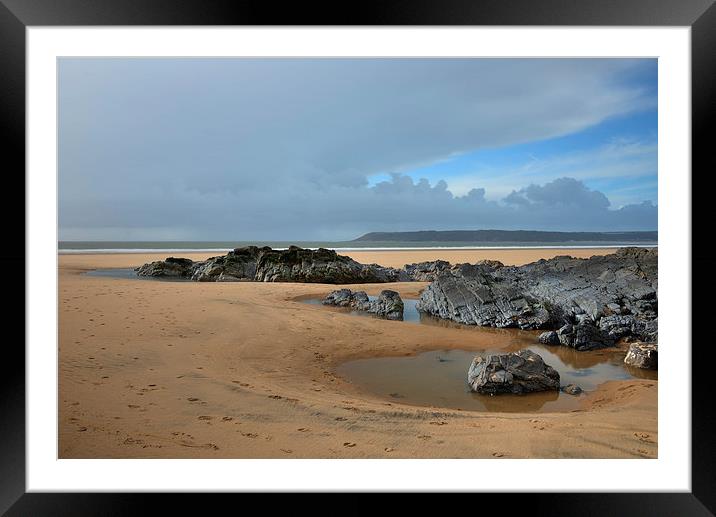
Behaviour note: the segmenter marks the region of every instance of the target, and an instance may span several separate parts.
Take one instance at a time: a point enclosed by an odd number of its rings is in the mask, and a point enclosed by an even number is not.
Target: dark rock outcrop
[[[213,257],[201,262],[193,262],[188,259],[169,259],[146,264],[136,269],[139,276],[178,276],[198,281],[222,282],[231,281],[293,282],[338,284],[355,283],[380,283],[410,280],[404,270],[386,267],[375,264],[361,264],[346,256],[339,255],[335,251],[321,248],[314,250],[292,246],[284,250],[275,250],[269,247],[249,246],[235,249],[222,256]],[[186,261],[179,268],[174,261]]]
[[[657,334],[658,288],[657,249],[623,248],[613,254],[582,259],[562,256],[521,266],[490,267],[486,264],[462,265],[440,272],[434,282],[423,291],[417,307],[421,311],[438,317],[472,325],[529,329],[549,329],[557,331],[544,333],[539,338],[541,343],[566,345],[581,350],[608,346],[622,338],[655,341]]]
[[[353,283],[380,283],[401,281],[401,270],[384,267],[375,264],[363,265],[346,256],[339,255],[333,250],[321,248],[314,250],[292,246],[285,250],[268,250],[261,253],[257,263],[255,280],[267,282],[296,282],[342,284]]]
[[[417,263],[407,264],[403,268],[410,280],[415,281],[431,282],[434,281],[438,274],[444,271],[448,270],[452,267],[449,262],[440,260]]]
[[[635,343],[631,344],[624,360],[625,364],[635,367],[647,369],[658,369],[658,345],[655,343]]]
[[[585,319],[581,319],[578,324],[567,324],[556,331],[559,342],[558,344],[574,348],[580,351],[606,347],[614,345],[615,341],[590,322]]]
[[[418,263],[406,264],[403,269],[409,280],[413,281],[432,282],[437,278],[439,274],[448,271],[457,271],[463,266],[468,266],[471,264],[459,264],[453,265],[449,262],[442,260],[429,261]],[[494,260],[481,260],[474,265],[480,265],[492,269],[497,269],[504,266],[501,262]]]
[[[521,350],[514,353],[496,355],[480,356],[475,357],[469,369],[467,379],[471,391],[486,394],[511,393],[525,393],[560,389],[560,377],[558,372],[544,362],[541,356],[529,350]]]
[[[165,260],[148,263],[134,269],[138,276],[159,277],[190,278],[194,265],[193,261],[189,259],[170,257]]]
[[[391,320],[403,320],[404,308],[404,304],[400,296],[396,291],[388,290],[383,290],[376,301],[371,303],[371,307],[370,312],[374,312],[374,313]]]
[[[404,304],[398,292],[390,290],[383,290],[376,299],[370,300],[367,294],[363,291],[358,291],[354,292],[349,289],[342,289],[331,292],[322,302],[325,305],[331,305],[341,307],[349,307],[354,309],[371,313],[390,320],[403,320]]]
[[[243,281],[254,281],[257,269],[257,263],[261,254],[272,249],[265,247],[248,246],[248,247],[237,248],[229,252],[225,255],[210,258],[195,267],[191,279],[195,281],[212,282]]]
[[[543,344],[552,345],[560,345],[559,336],[556,331],[549,331],[539,334],[538,341]]]

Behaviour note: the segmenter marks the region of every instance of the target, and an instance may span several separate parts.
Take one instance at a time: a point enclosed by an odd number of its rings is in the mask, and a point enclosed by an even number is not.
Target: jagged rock
[[[556,338],[560,343],[580,350],[608,346],[622,337],[650,341],[657,337],[658,283],[658,253],[656,249],[622,248],[614,254],[583,259],[561,256],[521,266],[490,267],[486,264],[468,265],[464,264],[441,271],[433,282],[423,292],[417,306],[418,310],[437,317],[473,325],[530,329],[561,329]],[[555,334],[543,334],[540,341],[555,345]]]
[[[341,284],[354,283],[379,283],[401,281],[401,271],[394,268],[383,267],[375,264],[366,265],[361,264],[346,256],[338,255],[335,251],[322,248],[316,250],[304,249],[292,245],[286,250],[268,250],[261,253],[257,263],[255,280],[267,282],[296,282]]]
[[[554,331],[549,331],[539,334],[538,341],[543,344],[552,345],[560,345],[559,335]]]
[[[658,344],[654,343],[634,343],[629,346],[627,354],[624,360],[625,364],[635,367],[647,369],[658,369]]]
[[[186,278],[190,277],[194,263],[191,259],[181,258],[169,257],[163,261],[157,261],[145,264],[134,269],[138,276],[159,277],[169,277]]]
[[[614,345],[614,340],[591,323],[585,319],[581,319],[577,325],[567,324],[556,331],[560,345],[571,347],[581,351],[605,347]]]
[[[485,394],[512,393],[523,393],[552,390],[560,390],[560,377],[558,372],[544,362],[541,356],[529,350],[521,350],[517,352],[497,355],[478,356],[473,360],[468,372],[467,380],[469,386],[472,391]]]
[[[577,385],[573,384],[565,385],[562,389],[563,392],[572,395],[578,395],[582,393],[583,391],[581,387]]]
[[[362,311],[372,313],[384,318],[392,320],[403,320],[404,305],[399,293],[391,290],[382,290],[377,299],[371,301],[364,291],[358,291],[354,292],[349,289],[341,289],[332,292],[321,302],[325,305],[330,305],[342,307],[350,307]]]
[[[194,268],[192,275],[192,280],[197,281],[219,282],[234,281],[253,281],[256,274],[257,262],[261,254],[271,249],[268,247],[247,246],[230,251],[225,255],[210,258]]]
[[[538,300],[524,293],[520,286],[512,282],[502,281],[501,273],[505,268],[494,270],[485,265],[471,265],[463,264],[456,270],[441,273],[436,280],[423,291],[417,306],[418,310],[441,318],[454,320],[462,324],[499,327],[518,327],[524,329],[543,329],[550,321],[551,315]]]
[[[349,307],[354,302],[354,298],[355,294],[351,290],[346,288],[333,291],[326,296],[322,302],[322,304],[326,305],[330,305],[342,307]],[[364,292],[361,293],[365,294]]]
[[[658,336],[658,321],[655,314],[653,314],[653,319],[644,319],[644,313],[640,319],[628,314],[626,315],[611,315],[602,317],[599,321],[599,329],[613,340],[616,341],[622,338],[627,338],[640,339],[651,342],[657,340]]]
[[[407,264],[403,268],[410,279],[414,281],[421,281],[430,282],[434,281],[438,274],[443,271],[450,269],[452,267],[449,262],[440,260],[417,263]]]
[[[383,290],[369,311],[391,320],[403,320],[404,306],[403,302],[400,296],[396,291],[388,290]]]
[[[471,264],[457,264],[453,265],[449,262],[442,260],[429,261],[418,263],[406,264],[403,269],[409,280],[416,281],[431,282],[435,280],[439,274],[445,271],[455,271],[464,266],[468,266]],[[494,260],[480,260],[476,264],[492,269],[497,269],[504,266],[501,262]]]
[[[503,263],[497,260],[485,259],[476,262],[476,265],[482,265],[492,269],[498,269],[504,267]]]
[[[236,281],[295,282],[342,284],[347,283],[379,283],[411,280],[403,269],[385,267],[375,264],[361,264],[346,256],[338,255],[335,251],[321,248],[314,250],[292,246],[285,250],[274,250],[269,247],[248,246],[235,249],[222,256],[213,257],[202,262],[193,263],[188,259],[170,259],[144,265],[137,269],[138,274],[144,276],[180,276],[190,278],[195,281],[209,281],[213,282]],[[170,261],[187,261],[180,268]]]

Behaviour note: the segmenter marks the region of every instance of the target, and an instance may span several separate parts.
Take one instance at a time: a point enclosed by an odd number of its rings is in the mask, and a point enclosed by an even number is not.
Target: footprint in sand
[[[439,425],[437,426],[447,425],[447,422],[445,421],[432,421],[428,423],[431,425]]]
[[[500,458],[504,456],[504,454],[502,453],[497,452],[493,452],[492,455],[493,457]]]
[[[358,444],[351,442],[344,442],[343,445],[345,447],[350,447],[348,448],[354,447]]]
[[[310,428],[307,428],[304,427],[296,429],[301,432],[305,432],[310,431]]]
[[[348,419],[344,417],[336,417],[335,420],[338,421],[347,421]]]
[[[387,447],[383,450],[386,452],[392,452],[396,449],[389,447]]]
[[[649,437],[651,436],[647,433],[634,433],[634,436],[638,438],[640,442],[649,443],[656,443]]]

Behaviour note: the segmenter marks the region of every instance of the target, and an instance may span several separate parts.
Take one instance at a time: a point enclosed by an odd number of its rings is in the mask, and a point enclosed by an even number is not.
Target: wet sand
[[[167,255],[106,254],[59,256],[59,457],[64,458],[627,458],[653,458],[657,456],[657,380],[639,379],[607,382],[581,400],[579,409],[568,412],[542,413],[477,412],[407,405],[375,397],[340,378],[336,369],[348,360],[413,354],[436,349],[477,350],[510,346],[493,331],[412,324],[353,316],[304,303],[296,298],[326,295],[335,286],[308,284],[162,282],[85,276],[81,273],[94,268],[132,267]],[[437,258],[458,262],[490,258],[517,264],[557,255],[591,256],[601,250],[435,250],[346,253],[361,261],[394,266]],[[351,285],[374,295],[387,286],[400,292],[403,297],[416,297],[426,283]],[[182,254],[198,259],[216,254]]]

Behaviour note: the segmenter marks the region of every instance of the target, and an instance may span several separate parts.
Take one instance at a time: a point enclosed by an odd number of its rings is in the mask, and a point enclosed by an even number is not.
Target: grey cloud
[[[484,189],[474,189],[468,196],[454,197],[445,181],[431,186],[426,179],[415,182],[408,176],[395,174],[390,180],[371,187],[346,187],[334,185],[319,191],[283,189],[256,191],[250,196],[234,193],[205,193],[189,190],[176,191],[163,199],[150,192],[135,192],[128,198],[110,194],[90,204],[90,213],[103,213],[103,217],[87,218],[87,204],[80,210],[67,210],[65,216],[66,228],[83,228],[90,233],[107,225],[126,238],[137,238],[149,220],[154,224],[168,221],[175,234],[184,239],[287,240],[312,239],[341,240],[350,239],[369,231],[402,231],[426,229],[543,229],[573,231],[603,231],[656,229],[657,207],[648,202],[637,205],[629,205],[619,210],[609,210],[603,202],[596,202],[603,194],[591,191],[578,181],[569,179],[576,186],[566,190],[580,192],[588,202],[561,203],[533,202],[517,193],[526,202],[517,206],[513,203],[486,201]],[[533,188],[540,192],[552,192],[565,184],[562,179]],[[123,212],[130,205],[131,213]],[[127,223],[123,230],[116,229]]]
[[[607,209],[610,205],[608,198],[601,192],[587,188],[584,183],[573,178],[563,177],[541,186],[532,184],[518,191],[514,191],[503,200],[509,204],[525,207],[534,204],[538,204],[550,207],[566,205],[573,205],[585,209]]]
[[[514,194],[529,201],[530,212],[516,210],[513,203],[487,202],[484,189],[475,189],[462,197],[454,197],[446,182],[413,181],[400,173],[457,153],[548,138],[578,131],[607,118],[653,105],[655,98],[618,78],[644,64],[639,60],[345,59],[107,59],[67,58],[59,60],[59,204],[60,238],[76,240],[105,233],[107,239],[155,237],[163,232],[195,239],[344,239],[369,231],[434,228],[439,229],[491,227],[565,227],[571,222],[548,214],[549,199],[557,199],[560,185]],[[613,217],[594,196],[590,213],[598,219],[579,219],[590,228],[608,229]],[[656,221],[643,219],[649,207],[624,211],[622,225],[654,227]],[[369,188],[367,177],[379,173],[393,173],[392,179]]]

